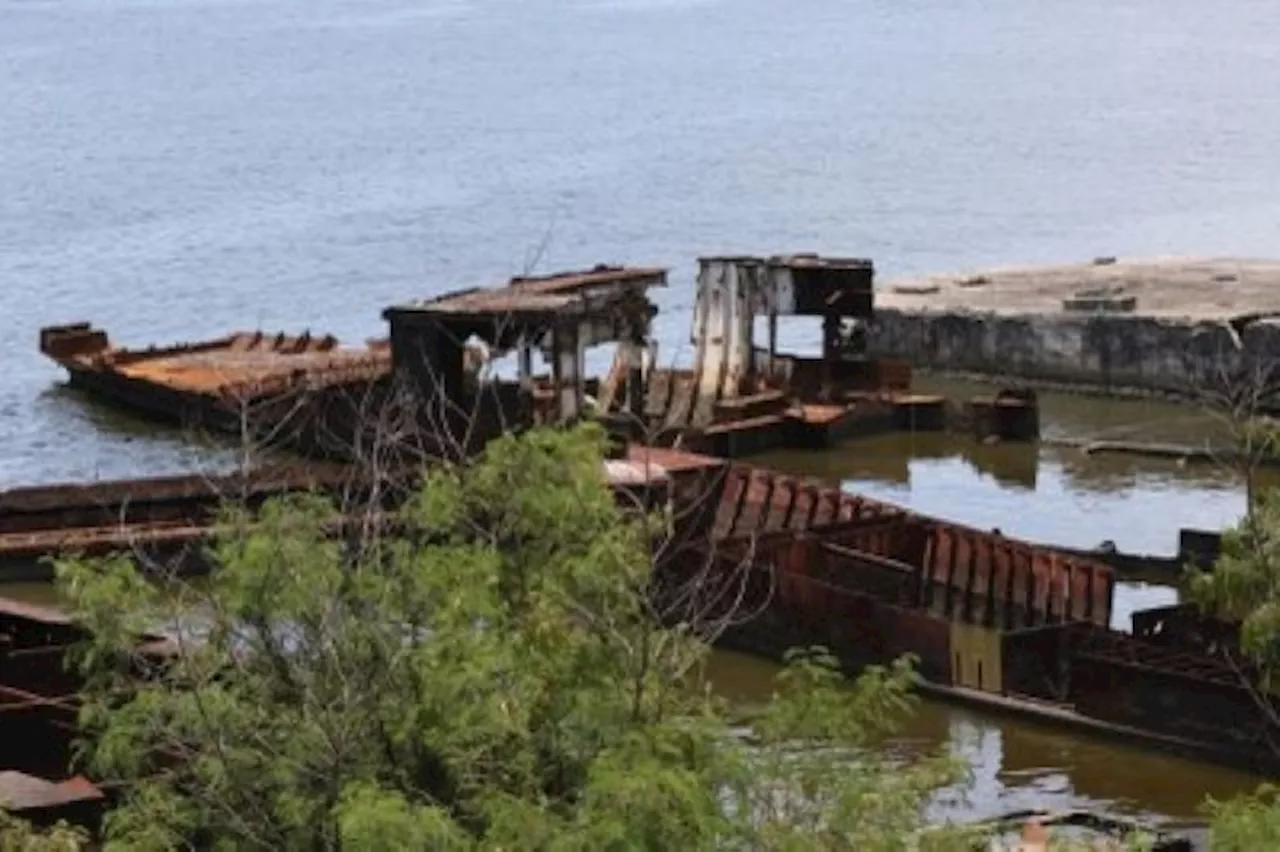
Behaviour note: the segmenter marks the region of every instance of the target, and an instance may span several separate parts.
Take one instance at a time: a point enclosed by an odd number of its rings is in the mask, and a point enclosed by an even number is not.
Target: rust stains
[[[261,332],[239,332],[208,341],[134,350],[110,347],[106,333],[84,324],[42,329],[41,351],[72,373],[109,373],[132,381],[181,394],[218,398],[248,399],[277,394],[304,382],[311,386],[335,384],[361,375],[371,379],[388,373],[390,366],[390,349],[383,343],[356,349],[341,348],[332,336],[265,334]]]
[[[871,575],[885,570],[911,576],[912,597],[900,601],[948,617],[1008,629],[1064,622],[1085,622],[1109,626],[1115,580],[1110,567],[988,532],[908,512],[899,507],[787,475],[740,465],[728,471],[715,528],[717,537],[730,541],[749,541],[756,558],[775,566],[792,565],[803,576],[809,564],[824,566],[815,576],[849,590],[884,589],[884,578]],[[906,586],[893,580],[894,596]],[[782,551],[790,555],[779,562]]]
[[[798,531],[815,530],[856,519],[904,513],[898,507],[860,495],[846,493],[838,489],[805,479],[745,465],[735,465],[728,471],[717,526],[717,536],[731,538],[786,529]]]
[[[1088,621],[1106,627],[1110,622],[1115,579],[1110,568],[1005,537],[944,522],[934,522],[923,568],[929,602],[939,605],[944,614],[954,614],[956,607],[966,607],[969,618],[979,610],[986,621],[1009,628],[1065,621]]]

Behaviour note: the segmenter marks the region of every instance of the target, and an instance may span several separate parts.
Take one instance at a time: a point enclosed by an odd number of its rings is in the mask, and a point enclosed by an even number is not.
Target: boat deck
[[[115,371],[125,377],[163,386],[181,392],[205,395],[220,395],[234,388],[262,388],[296,376],[299,372],[312,377],[371,368],[378,373],[389,367],[389,358],[378,356],[366,350],[338,350],[286,353],[263,349],[238,352],[233,350],[213,350],[142,359],[116,366]]]
[[[374,380],[391,372],[390,344],[383,340],[370,341],[365,347],[341,347],[333,336],[266,334],[262,332],[238,332],[212,340],[136,350],[112,346],[106,333],[86,324],[49,327],[42,331],[41,351],[69,371],[74,379],[96,375],[166,390],[190,397],[264,396],[282,392],[301,383],[311,388],[362,380]]]

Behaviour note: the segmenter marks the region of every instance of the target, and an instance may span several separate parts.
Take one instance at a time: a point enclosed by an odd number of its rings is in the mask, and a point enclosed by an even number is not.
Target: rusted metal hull
[[[8,798],[16,801],[23,816],[43,824],[65,815],[91,820],[97,817],[89,803],[101,801],[101,795],[90,784],[83,790],[54,789],[54,780],[66,779],[70,772],[78,682],[65,666],[67,650],[84,637],[61,612],[0,598],[0,773]],[[88,813],[79,813],[79,805],[88,806]]]
[[[837,405],[801,404],[794,407],[788,414],[788,446],[809,450],[829,449],[847,440],[892,431],[895,427],[892,407],[870,401],[863,404]]]
[[[49,579],[53,571],[49,559],[62,555],[100,556],[118,552],[136,552],[181,574],[201,573],[207,568],[201,548],[224,501],[236,501],[253,508],[272,497],[309,490],[357,492],[361,485],[350,469],[341,466],[316,464],[305,467],[268,468],[247,474],[177,476],[22,488],[0,492],[0,577],[9,580]]]
[[[917,656],[927,692],[946,698],[1263,772],[1280,772],[1280,728],[1257,701],[1256,673],[1215,656],[1224,641],[1182,610],[1135,614],[1135,636],[1110,629],[1115,575],[1105,564],[927,517],[770,472],[735,465],[728,474],[712,545],[666,567],[669,572],[701,570],[710,562],[716,582],[703,581],[709,599],[730,598],[754,618],[733,625],[721,639],[728,646],[776,658],[796,646],[826,645],[852,670],[889,661],[906,652]]]
[[[822,449],[852,438],[898,430],[923,431],[977,427],[980,437],[1027,440],[1039,430],[1034,400],[1002,396],[961,409],[939,397],[909,393],[912,369],[905,363],[851,355],[831,325],[847,315],[868,320],[872,311],[871,265],[865,261],[830,261],[804,256],[749,263],[741,259],[720,259],[705,265],[694,320],[698,351],[692,370],[659,370],[642,367],[653,308],[642,291],[665,282],[665,271],[608,268],[512,282],[505,288],[451,294],[426,304],[387,310],[392,336],[359,349],[341,349],[334,338],[241,332],[214,340],[135,350],[112,347],[106,333],[85,323],[42,329],[40,350],[67,370],[70,384],[99,399],[146,416],[196,430],[224,433],[321,458],[353,459],[368,442],[359,425],[403,396],[414,396],[420,456],[452,446],[431,444],[429,433],[439,425],[475,438],[474,444],[512,427],[582,417],[586,395],[598,395],[604,413],[627,412],[644,434],[721,457],[742,458],[780,447]],[[825,316],[824,355],[819,359],[783,355],[753,347],[749,327],[754,314],[813,313]],[[483,333],[500,352],[513,347],[522,354],[519,384],[489,381],[479,388],[467,365],[467,334]],[[596,385],[583,374],[582,347],[610,340],[620,341],[615,368]],[[532,349],[550,345],[555,352],[550,376],[539,380],[530,371]]]
[[[52,576],[51,558],[71,554],[93,557],[123,552],[137,554],[148,563],[180,575],[203,574],[209,567],[203,547],[212,534],[219,510],[227,501],[254,510],[270,498],[304,492],[320,492],[362,509],[377,487],[380,508],[392,508],[416,487],[417,474],[410,469],[389,473],[374,483],[356,467],[337,464],[313,463],[260,469],[245,474],[205,475],[201,474],[21,488],[0,492],[0,580],[46,580]],[[652,504],[668,496],[711,517],[700,519],[692,509],[682,519],[691,525],[689,534],[708,535],[718,501],[726,463],[719,459],[633,445],[623,460],[605,471],[620,497],[630,503]]]
[[[68,657],[72,649],[89,637],[64,612],[0,597],[0,802],[35,825],[49,825],[62,819],[95,832],[110,798],[88,778],[74,774],[73,751],[82,681]],[[139,654],[152,656],[159,637],[139,636]]]
[[[842,595],[831,587],[809,585],[806,600],[803,583],[778,584],[778,595],[789,599],[763,608],[763,613],[747,623],[733,625],[716,641],[724,647],[780,661],[791,648],[821,645],[832,651],[851,675],[870,665],[884,665],[903,654],[915,655],[922,680],[918,688],[925,695],[993,712],[1075,730],[1088,735],[1145,746],[1185,757],[1233,766],[1266,775],[1280,774],[1280,756],[1262,738],[1266,720],[1242,688],[1223,687],[1214,697],[1213,709],[1198,710],[1195,718],[1165,716],[1158,708],[1171,699],[1180,709],[1195,707],[1204,687],[1195,675],[1158,668],[1140,672],[1115,661],[1096,664],[1083,655],[1069,655],[1067,669],[1082,679],[1065,700],[1052,700],[1012,691],[994,691],[953,682],[951,621],[919,610],[891,606],[868,595]],[[1259,732],[1254,739],[1221,737],[1220,732],[1240,727]],[[1038,662],[1034,673],[1044,674]]]

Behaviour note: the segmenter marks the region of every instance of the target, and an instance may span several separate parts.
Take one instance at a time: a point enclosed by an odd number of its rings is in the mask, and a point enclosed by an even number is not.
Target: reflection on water
[[[1005,535],[1074,547],[1092,547],[1107,539],[1129,552],[1173,554],[1180,527],[1218,528],[1236,521],[1243,509],[1244,491],[1228,473],[1210,466],[1180,466],[1173,462],[1112,456],[1086,456],[1078,450],[1030,445],[981,446],[967,436],[936,434],[886,436],[852,442],[828,453],[779,452],[760,459],[761,464],[813,476],[853,491],[907,506],[923,513],[982,528],[999,528]]]
[[[1233,523],[1243,511],[1244,493],[1235,474],[1222,466],[1118,455],[1088,455],[1079,449],[1020,443],[984,445],[967,435],[926,433],[888,435],[848,443],[829,453],[783,451],[760,458],[758,463],[807,475],[942,518],[982,528],[999,528],[1005,535],[1073,547],[1093,547],[1108,539],[1128,552],[1173,555],[1180,527],[1217,528]],[[1221,421],[1192,408],[1157,402],[1104,400],[1061,394],[1040,394],[1042,432],[1047,436],[1080,440],[1139,440],[1199,446],[1222,443]],[[990,387],[953,381],[923,380],[920,387],[960,399],[990,391]],[[1276,473],[1266,470],[1263,483],[1276,484]]]
[[[1146,399],[1109,399],[1069,393],[1043,392],[1038,394],[1042,431],[1046,438],[1063,438],[1097,440],[1134,440],[1202,446],[1207,443],[1217,444],[1230,439],[1222,419],[1193,406]],[[995,385],[949,378],[918,375],[912,385],[921,392],[941,394],[957,399],[990,394]]]
[[[907,721],[895,740],[919,753],[946,744],[972,766],[971,785],[962,791],[950,791],[936,802],[932,812],[941,817],[980,819],[1029,808],[1097,808],[1163,819],[1194,820],[1205,796],[1227,797],[1254,789],[1262,779],[1245,773],[1186,761],[1171,756],[1101,740],[1082,738],[1055,728],[1014,720],[987,716],[939,702],[924,701],[917,715]],[[717,652],[710,663],[709,677],[718,692],[732,700],[750,703],[768,699],[776,665],[737,653]]]

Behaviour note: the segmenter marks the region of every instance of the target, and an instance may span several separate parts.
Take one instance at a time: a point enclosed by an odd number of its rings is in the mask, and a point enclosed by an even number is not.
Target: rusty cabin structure
[[[734,256],[700,258],[691,334],[695,355],[692,369],[655,369],[650,379],[647,415],[667,433],[696,432],[695,447],[716,455],[739,456],[790,443],[806,444],[805,427],[816,422],[825,434],[837,417],[804,404],[816,400],[817,388],[805,385],[817,377],[831,380],[848,355],[839,335],[845,319],[866,324],[874,314],[874,268],[869,260],[821,258],[813,254],[770,258]],[[777,324],[779,316],[819,316],[824,318],[823,357],[800,367],[777,352]],[[757,348],[753,328],[758,317],[769,318],[768,348]]]
[[[719,456],[740,457],[777,447],[824,448],[849,438],[897,430],[924,431],[960,430],[1007,440],[1030,440],[1039,435],[1038,408],[1034,394],[1005,392],[959,405],[938,396],[910,392],[912,373],[908,363],[869,356],[869,341],[874,332],[875,305],[874,264],[868,259],[825,257],[814,254],[700,257],[691,337],[696,353],[692,369],[654,369],[649,380],[647,415],[664,435],[684,435],[686,447]],[[822,319],[822,350],[817,358],[778,352],[779,317],[813,317]],[[758,318],[768,319],[768,339],[763,346],[754,338]]]
[[[515,277],[502,288],[471,288],[384,310],[383,316],[389,322],[394,368],[416,388],[432,429],[444,427],[460,435],[465,428],[475,445],[505,429],[542,423],[571,423],[585,415],[584,397],[590,385],[585,374],[584,349],[616,341],[624,368],[624,412],[639,416],[644,404],[643,353],[648,345],[650,324],[657,310],[647,297],[648,289],[667,285],[667,269],[599,266],[589,270],[564,272],[538,277]],[[468,343],[477,337],[493,351],[518,353],[519,375],[517,383],[473,381],[466,367]],[[551,366],[550,376],[535,377],[532,366],[534,350],[542,351]]]
[[[830,258],[808,253],[765,258],[742,256],[700,258],[692,335],[700,371],[696,379],[695,417],[707,416],[716,401],[738,397],[753,388],[755,377],[772,376],[785,378],[793,391],[802,396],[834,396],[837,386],[871,389],[909,385],[910,375],[889,377],[870,375],[877,363],[868,357],[856,329],[874,320],[874,264],[868,259]],[[780,316],[815,317],[823,319],[822,353],[817,360],[779,355],[776,326]],[[768,318],[768,342],[763,350],[754,345],[754,320],[759,316]]]

